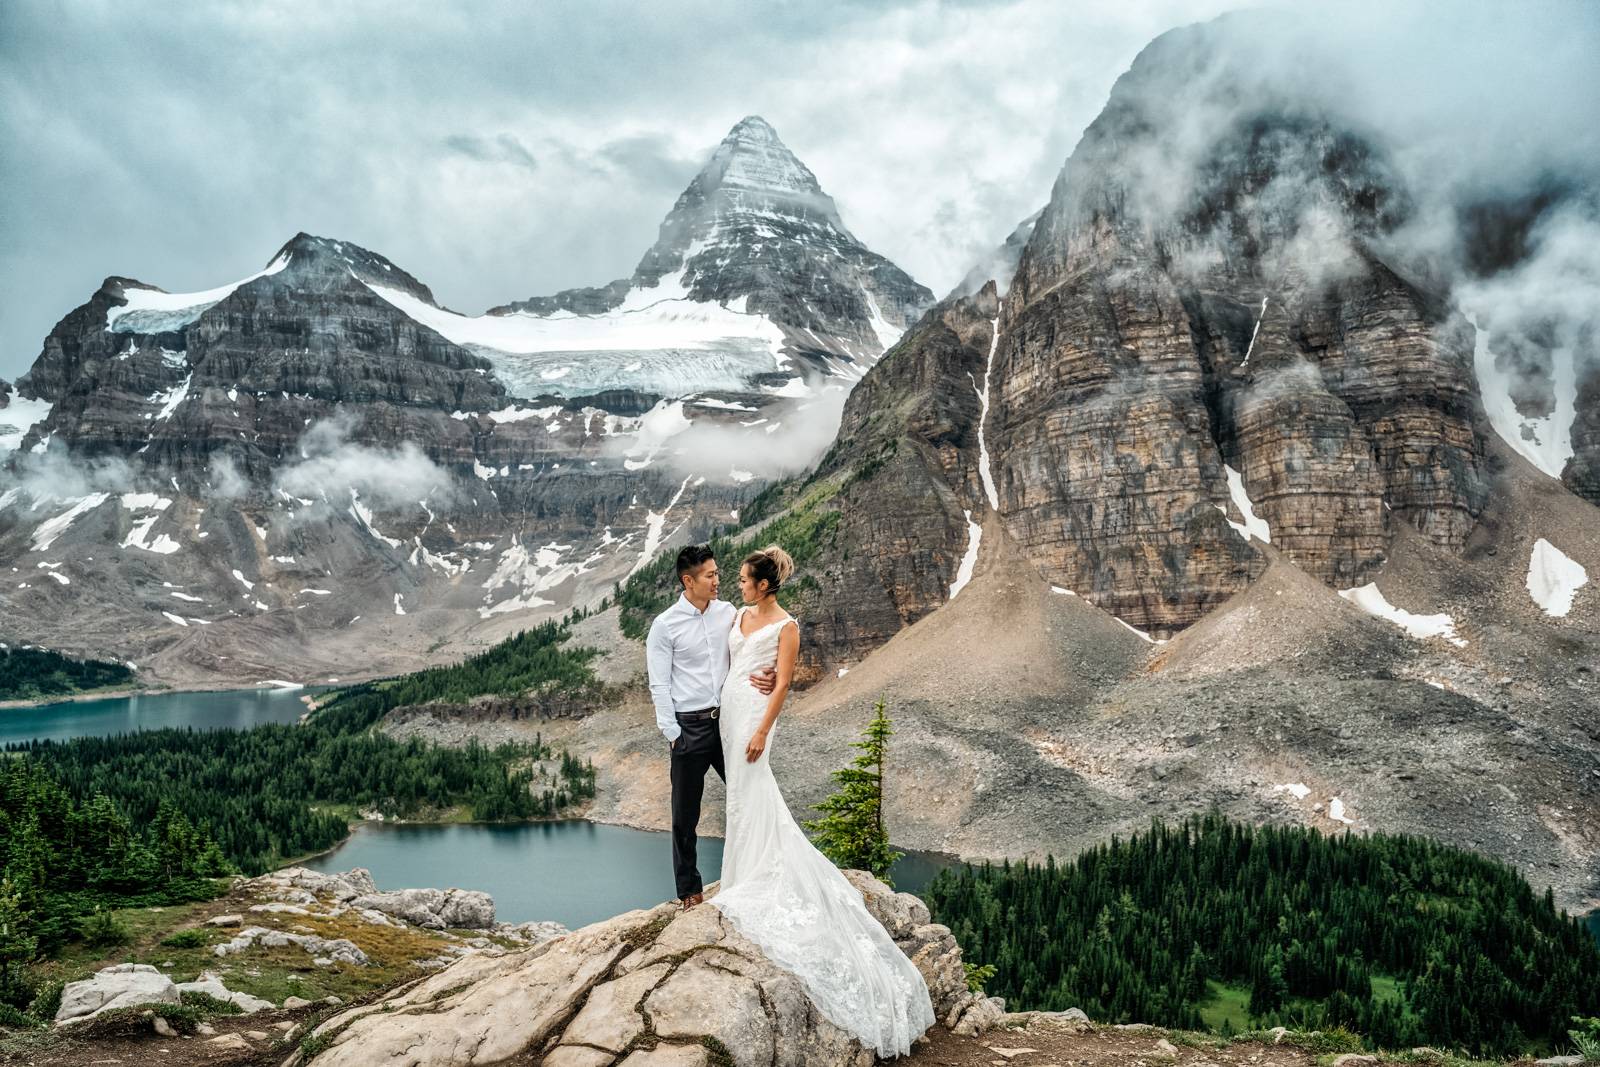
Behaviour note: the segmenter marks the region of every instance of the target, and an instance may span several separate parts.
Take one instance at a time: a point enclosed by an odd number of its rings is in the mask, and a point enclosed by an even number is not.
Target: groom
[[[718,719],[720,695],[730,664],[729,635],[736,612],[731,603],[717,599],[719,580],[717,564],[709,545],[683,547],[675,563],[681,594],[674,604],[654,619],[646,643],[648,678],[658,726],[670,743],[670,766],[673,858],[678,899],[684,910],[703,902],[703,883],[697,867],[696,835],[706,770],[713,769],[726,781]],[[772,692],[776,673],[766,667],[750,681],[763,694]]]

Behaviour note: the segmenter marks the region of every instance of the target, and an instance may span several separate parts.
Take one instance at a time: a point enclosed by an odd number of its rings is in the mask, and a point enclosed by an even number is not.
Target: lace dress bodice
[[[750,673],[775,663],[781,631],[795,621],[785,618],[745,635],[739,630],[746,609],[739,610],[730,633],[731,666],[723,691],[719,724],[727,773],[727,821],[720,890],[709,902],[724,912],[742,934],[759,945],[770,959],[799,978],[821,1014],[882,1056],[903,1055],[934,1020],[928,989],[920,973],[866,909],[860,894],[810,842],[787,808],[768,762],[779,729],[773,727],[764,753],[753,763],[745,758],[746,745],[766,713],[768,700],[748,682]]]

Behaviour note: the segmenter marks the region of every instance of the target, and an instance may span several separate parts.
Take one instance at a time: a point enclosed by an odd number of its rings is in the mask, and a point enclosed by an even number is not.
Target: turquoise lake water
[[[379,888],[448,887],[483,890],[494,897],[498,919],[513,922],[552,919],[573,928],[636,908],[652,907],[674,896],[670,835],[572,819],[547,823],[422,825],[362,824],[343,845],[302,865],[328,873],[362,866],[370,870]],[[930,854],[907,854],[891,872],[897,888],[915,893],[925,888],[937,871],[956,862],[953,858]],[[723,840],[700,838],[699,869],[707,884],[719,876]]]
[[[224,727],[243,728],[269,723],[294,723],[306,709],[299,697],[319,690],[258,689],[144,694],[73,701],[27,707],[0,708],[0,745],[37,738],[61,740],[79,736],[102,736],[168,727],[207,729]]]

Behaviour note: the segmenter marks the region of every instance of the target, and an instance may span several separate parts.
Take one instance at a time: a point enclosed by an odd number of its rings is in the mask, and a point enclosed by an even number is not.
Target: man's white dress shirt
[[[654,619],[646,643],[649,685],[659,728],[669,741],[675,741],[681,732],[675,713],[698,711],[718,705],[729,667],[729,635],[737,609],[729,602],[713,598],[703,614],[682,593],[675,603]]]

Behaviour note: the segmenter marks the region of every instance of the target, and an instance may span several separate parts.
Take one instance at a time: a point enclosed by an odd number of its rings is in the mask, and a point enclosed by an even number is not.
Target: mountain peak
[[[353,277],[362,281],[408,292],[431,304],[435,301],[427,287],[385,257],[351,242],[313,235],[300,231],[277,251],[270,262],[269,269],[279,265],[293,276]]]
[[[731,129],[724,141],[735,139],[782,144],[774,127],[761,116],[752,114],[741,120]]]
[[[813,174],[780,139],[775,129],[761,117],[752,115],[742,120],[731,129],[685,195],[696,193],[711,199],[721,192],[757,194],[760,198],[781,201],[798,199],[813,210],[825,204],[825,211],[837,225],[837,212]]]

